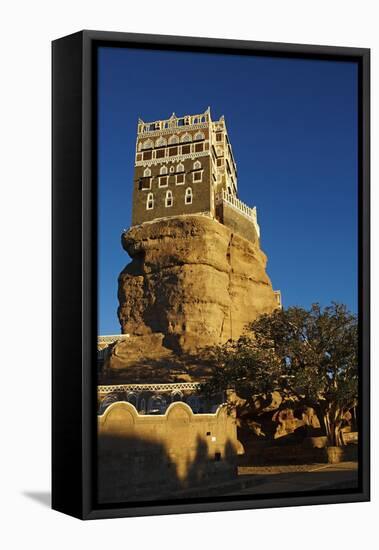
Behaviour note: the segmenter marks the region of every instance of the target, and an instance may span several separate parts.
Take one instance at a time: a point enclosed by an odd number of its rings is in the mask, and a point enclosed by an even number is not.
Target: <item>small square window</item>
[[[168,176],[161,176],[159,179],[159,187],[167,187],[168,185]]]
[[[196,182],[201,182],[202,180],[202,171],[198,171],[193,173],[193,181]]]
[[[139,190],[147,190],[151,189],[151,178],[147,177],[149,178],[144,177],[146,178],[141,178],[141,180],[139,182]]]
[[[184,184],[185,181],[185,177],[184,173],[182,174],[177,174],[176,177],[176,185],[180,185]]]

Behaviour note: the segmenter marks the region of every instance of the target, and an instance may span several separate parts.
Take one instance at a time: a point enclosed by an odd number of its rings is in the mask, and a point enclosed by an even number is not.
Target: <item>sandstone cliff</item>
[[[263,313],[271,312],[277,306],[271,283],[265,271],[266,257],[259,247],[259,242],[250,242],[220,223],[202,215],[176,217],[132,227],[122,237],[122,244],[132,259],[119,276],[119,307],[118,314],[123,334],[128,332],[141,349],[141,353],[152,353],[157,356],[172,352],[196,354],[196,350],[206,346],[225,342],[230,338],[237,338],[243,331],[247,323]],[[119,358],[128,352],[121,347],[130,347],[131,342],[116,345],[110,367],[120,368],[123,362],[117,361],[117,353]],[[153,340],[158,343],[155,351],[150,348]]]

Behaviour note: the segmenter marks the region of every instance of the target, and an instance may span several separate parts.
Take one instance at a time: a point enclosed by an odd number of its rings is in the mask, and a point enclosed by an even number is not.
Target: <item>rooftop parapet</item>
[[[189,115],[178,117],[173,113],[170,118],[151,122],[146,122],[141,119],[138,120],[138,134],[143,134],[162,131],[162,130],[192,126],[207,124],[211,122],[210,107],[204,113],[193,115]]]
[[[222,190],[221,194],[218,195],[218,201],[223,201],[229,205],[252,222],[255,228],[258,238],[260,237],[260,229],[259,225],[257,221],[257,212],[256,207],[252,208],[248,206],[239,199],[234,195],[230,194],[226,191]]]

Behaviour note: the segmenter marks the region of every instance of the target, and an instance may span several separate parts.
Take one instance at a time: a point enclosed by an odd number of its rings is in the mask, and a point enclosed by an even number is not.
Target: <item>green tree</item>
[[[334,303],[322,309],[318,304],[313,304],[309,311],[299,307],[291,307],[285,310],[277,310],[271,314],[262,316],[251,324],[245,334],[236,341],[230,341],[223,345],[209,350],[208,355],[214,366],[211,377],[202,389],[208,393],[229,389],[233,390],[241,397],[248,400],[255,396],[278,390],[287,400],[304,401],[313,406],[324,424],[329,444],[339,446],[343,444],[341,431],[346,413],[357,405],[358,391],[358,333],[357,318],[347,310],[345,305]]]

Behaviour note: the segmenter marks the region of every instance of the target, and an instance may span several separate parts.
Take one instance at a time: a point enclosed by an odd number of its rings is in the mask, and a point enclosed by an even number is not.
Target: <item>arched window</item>
[[[167,143],[166,139],[161,136],[162,137],[159,137],[156,141],[156,147],[160,147],[168,145],[167,144]]]
[[[199,161],[195,161],[193,165],[193,169],[196,170],[201,169],[201,162]]]
[[[179,139],[177,135],[174,135],[170,136],[170,137],[168,141],[169,146],[170,145],[179,143]]]
[[[190,187],[188,187],[185,192],[185,204],[192,204],[193,197],[192,190]]]
[[[148,414],[164,414],[164,413],[167,408],[167,403],[166,399],[162,396],[158,395],[154,395],[149,398],[148,405]]]
[[[176,170],[176,185],[183,185],[185,181],[184,165],[181,163],[177,165]]]
[[[146,209],[149,210],[153,209],[154,207],[154,198],[153,193],[148,193],[146,201]]]
[[[190,142],[192,141],[192,137],[191,134],[187,133],[186,132],[183,136],[182,134],[181,141],[183,143]]]
[[[144,142],[143,141],[142,148],[143,149],[149,149],[153,148],[153,144],[152,140],[149,139]]]
[[[128,392],[127,397],[127,401],[133,405],[137,410],[137,394],[136,396],[135,392]]]
[[[172,207],[173,203],[173,197],[171,189],[166,192],[165,202],[165,206],[168,207]]]
[[[167,166],[163,165],[160,170],[159,185],[159,187],[167,187],[168,185],[168,175],[167,177],[168,171]]]
[[[172,402],[183,401],[183,393],[179,390],[174,390],[171,394],[171,400]]]
[[[145,177],[151,177],[151,169],[149,168],[145,168],[143,175]]]
[[[195,140],[204,140],[205,138],[205,136],[203,132],[197,132],[194,137]]]
[[[145,414],[146,404],[145,398],[142,398],[142,399],[139,404],[139,414]]]

